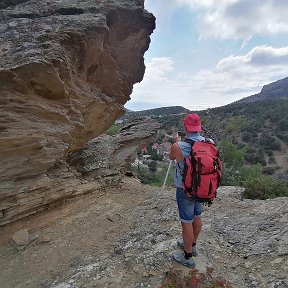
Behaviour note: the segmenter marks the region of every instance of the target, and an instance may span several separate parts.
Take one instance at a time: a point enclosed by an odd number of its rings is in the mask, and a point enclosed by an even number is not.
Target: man
[[[201,230],[202,226],[201,214],[203,210],[203,203],[194,200],[186,196],[183,188],[182,177],[184,166],[184,157],[186,157],[190,154],[191,148],[191,144],[181,141],[181,137],[177,135],[175,138],[175,143],[172,145],[169,156],[171,160],[176,160],[176,173],[174,178],[174,182],[176,187],[176,197],[180,221],[181,221],[183,242],[179,242],[178,244],[183,247],[183,251],[177,252],[172,255],[173,259],[186,266],[194,268],[196,265],[192,256],[197,256],[196,244],[198,236]],[[186,138],[196,141],[201,141],[206,139],[199,134],[202,131],[200,119],[198,115],[193,113],[186,116],[183,121],[185,129]]]

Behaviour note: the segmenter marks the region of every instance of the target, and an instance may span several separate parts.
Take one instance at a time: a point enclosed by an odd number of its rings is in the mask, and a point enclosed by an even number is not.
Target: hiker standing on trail
[[[198,236],[201,231],[202,225],[201,214],[203,210],[203,203],[188,197],[184,191],[183,186],[183,182],[184,158],[190,154],[191,150],[191,144],[187,141],[182,141],[178,134],[175,138],[175,143],[172,145],[169,156],[171,160],[176,160],[176,173],[174,179],[174,183],[176,187],[176,197],[179,215],[182,227],[182,232],[183,242],[178,240],[178,244],[184,250],[174,253],[172,257],[174,260],[186,266],[194,268],[196,265],[192,256],[197,256],[196,244]],[[202,129],[199,115],[192,113],[194,114],[189,114],[183,119],[186,134],[185,139],[189,139],[195,142],[198,141],[205,141],[204,137],[200,135]]]

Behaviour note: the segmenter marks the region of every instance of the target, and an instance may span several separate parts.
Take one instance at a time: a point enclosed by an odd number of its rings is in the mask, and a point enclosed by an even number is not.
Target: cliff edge
[[[288,197],[266,200],[248,200],[241,197],[242,189],[238,187],[219,187],[218,196],[211,207],[205,207],[202,231],[197,242],[198,255],[195,259],[197,272],[183,266],[171,260],[171,252],[181,249],[176,244],[181,237],[181,226],[179,221],[175,198],[175,188],[168,188],[163,191],[151,186],[140,184],[137,179],[124,177],[118,185],[68,202],[62,208],[44,212],[35,217],[30,217],[0,228],[0,275],[2,287],[49,287],[53,288],[74,287],[123,287],[233,287],[237,288],[266,287],[283,288],[287,287],[288,259],[288,232],[287,228],[288,214]],[[33,242],[19,255],[7,240],[12,238],[14,232],[25,228],[37,233],[39,237]],[[231,284],[224,286],[224,280]],[[195,276],[188,274],[196,272]]]

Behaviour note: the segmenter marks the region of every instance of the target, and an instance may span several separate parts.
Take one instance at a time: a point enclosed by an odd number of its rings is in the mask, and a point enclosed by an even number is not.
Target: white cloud
[[[217,69],[221,71],[222,70],[234,70],[238,68],[243,68],[243,67],[252,69],[261,68],[261,70],[263,66],[276,66],[282,67],[286,70],[288,62],[288,47],[276,48],[269,46],[257,46],[243,56],[230,56],[219,61],[217,65]]]
[[[163,81],[165,82],[169,80],[165,77],[168,72],[173,70],[173,65],[174,63],[171,57],[162,57],[160,58],[153,58],[151,62],[146,64],[146,71],[145,75],[146,77],[146,81],[150,83]]]
[[[218,1],[212,0],[177,0],[173,2],[175,2],[179,5],[187,5],[192,7],[193,8],[198,8],[203,7],[208,8],[213,7],[216,3],[221,5],[224,2],[230,2],[232,1],[222,0],[216,0]]]
[[[149,5],[153,6],[158,21],[161,27],[164,22],[168,25],[170,17],[177,8],[183,6],[188,6],[199,13],[198,20],[198,26],[199,32],[202,37],[210,37],[224,39],[242,39],[246,41],[250,39],[255,35],[269,35],[288,32],[288,23],[287,19],[288,11],[288,0],[164,0],[146,0]]]
[[[288,0],[235,0],[207,1],[210,2],[202,5],[200,1],[194,1],[192,0],[190,6],[195,9],[197,3],[199,8],[200,7],[206,8],[199,20],[199,29],[202,36],[207,37],[211,37],[227,39],[249,39],[255,35],[268,35],[286,32],[288,32],[288,25],[287,21],[288,9]]]
[[[174,66],[174,60],[166,57],[162,58],[156,58],[147,64],[147,69],[142,83],[135,85],[131,98],[133,102],[146,102],[158,107],[165,106],[180,105],[188,108],[194,110],[225,105],[242,98],[260,92],[262,86],[269,83],[288,76],[288,47],[279,48],[275,48],[268,46],[258,46],[249,51],[246,55],[230,56],[220,60],[214,68],[210,69],[204,69],[194,75],[175,73]]]

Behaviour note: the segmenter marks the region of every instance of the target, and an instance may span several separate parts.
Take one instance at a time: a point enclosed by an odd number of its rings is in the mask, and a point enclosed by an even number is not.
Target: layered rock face
[[[152,142],[154,135],[160,127],[158,123],[147,117],[143,117],[133,121],[132,123],[122,128],[118,134],[114,136],[102,135],[90,141],[78,152],[71,155],[68,159],[68,163],[78,171],[85,180],[96,180],[105,185],[113,184],[117,183],[119,179],[127,170],[129,164],[134,161],[141,146],[145,147]]]
[[[66,164],[64,160],[68,154],[78,151],[87,142],[107,130],[116,119],[124,114],[123,104],[127,102],[132,91],[133,84],[142,80],[145,68],[143,55],[149,46],[150,40],[149,36],[155,27],[155,17],[144,9],[144,0],[83,0],[41,1],[7,0],[0,2],[0,143],[0,224],[35,212],[60,198],[75,193],[75,186],[78,182],[77,173]],[[74,179],[75,183],[67,185],[65,178]],[[62,170],[60,176],[56,171]]]

